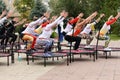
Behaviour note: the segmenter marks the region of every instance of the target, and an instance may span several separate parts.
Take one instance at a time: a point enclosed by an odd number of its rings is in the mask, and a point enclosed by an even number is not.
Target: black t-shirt
[[[9,34],[14,33],[15,29],[15,25],[14,27],[15,21],[11,21],[7,26],[7,34]]]

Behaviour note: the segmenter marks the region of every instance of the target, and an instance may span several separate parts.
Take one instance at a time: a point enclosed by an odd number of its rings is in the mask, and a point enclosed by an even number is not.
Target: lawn
[[[120,40],[120,36],[119,36],[115,34],[110,34],[111,41],[112,40]]]

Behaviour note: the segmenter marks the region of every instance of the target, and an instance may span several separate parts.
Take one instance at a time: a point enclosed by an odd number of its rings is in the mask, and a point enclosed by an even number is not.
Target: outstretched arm
[[[14,24],[15,27],[20,25],[24,23],[26,20],[27,19],[22,19],[24,20],[17,22],[19,23]]]
[[[5,9],[0,16],[0,19],[6,15],[7,11]]]
[[[110,25],[116,22],[116,21],[120,16],[120,12],[118,12],[118,13],[115,17],[111,19],[106,22],[107,25]]]
[[[99,18],[94,21],[97,23],[102,19],[100,18],[102,18],[106,15],[104,14],[100,14],[100,17],[97,17]]]

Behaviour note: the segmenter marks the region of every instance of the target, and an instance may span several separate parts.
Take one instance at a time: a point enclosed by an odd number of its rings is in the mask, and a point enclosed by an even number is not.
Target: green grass
[[[112,40],[120,40],[120,36],[119,36],[115,34],[110,34],[111,41]]]

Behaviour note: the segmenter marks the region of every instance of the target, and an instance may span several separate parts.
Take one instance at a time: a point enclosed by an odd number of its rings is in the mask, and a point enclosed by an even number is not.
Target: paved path
[[[43,66],[43,59],[36,59],[34,63],[30,62],[30,65],[27,65],[25,59],[25,54],[21,54],[22,58],[22,59],[20,62],[17,58],[17,54],[15,54],[15,62],[14,64],[10,64],[10,66],[7,66],[6,63],[6,58],[0,58],[0,80],[120,80],[120,56],[119,52],[112,52],[112,56],[111,56],[107,59],[104,58],[104,56],[100,57],[97,61],[93,62],[88,56],[82,56],[82,58],[78,58],[80,57],[76,55],[75,58],[75,62],[72,62],[68,67],[66,64],[65,58],[58,60],[60,61],[55,60],[54,64],[50,59],[46,67]],[[110,46],[113,46],[120,47],[120,41],[111,41]],[[103,42],[100,42],[100,44],[103,44]],[[94,45],[94,42],[93,43]]]

